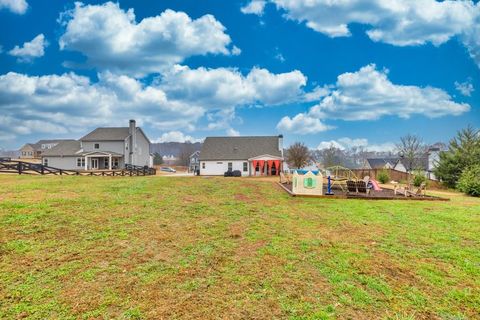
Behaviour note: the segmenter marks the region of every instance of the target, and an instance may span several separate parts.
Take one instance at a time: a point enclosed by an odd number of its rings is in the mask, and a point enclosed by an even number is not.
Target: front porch
[[[84,154],[83,157],[77,159],[77,167],[79,161],[85,171],[108,170],[118,170],[124,168],[124,163],[123,156],[119,154],[111,152],[93,152]]]
[[[278,176],[283,169],[283,158],[273,156],[269,155],[260,156],[248,159],[249,166],[250,172],[250,176]]]

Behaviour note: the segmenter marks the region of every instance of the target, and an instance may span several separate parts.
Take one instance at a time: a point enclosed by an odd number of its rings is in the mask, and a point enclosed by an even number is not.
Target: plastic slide
[[[370,179],[371,184],[372,183],[374,191],[380,191],[382,190],[379,185],[377,181],[373,179]]]

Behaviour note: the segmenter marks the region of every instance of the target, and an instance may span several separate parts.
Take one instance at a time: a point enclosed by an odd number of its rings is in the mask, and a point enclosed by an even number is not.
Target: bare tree
[[[182,166],[189,166],[190,156],[195,150],[194,146],[193,144],[189,142],[185,142],[185,143],[181,145],[180,153],[179,153],[178,157],[178,161],[177,163]]]
[[[417,169],[420,164],[419,160],[427,151],[427,146],[423,142],[421,138],[417,136],[409,134],[400,138],[400,142],[396,146],[399,155],[402,159],[402,162],[406,168],[408,172]]]
[[[340,149],[336,148],[333,145],[328,148],[319,150],[313,150],[311,156],[313,160],[318,164],[316,165],[321,165],[321,167],[326,168],[337,165],[344,166],[347,159],[345,152]]]
[[[286,160],[289,166],[295,168],[301,168],[305,166],[309,163],[311,159],[310,152],[307,146],[301,142],[297,142],[293,144],[286,150]]]

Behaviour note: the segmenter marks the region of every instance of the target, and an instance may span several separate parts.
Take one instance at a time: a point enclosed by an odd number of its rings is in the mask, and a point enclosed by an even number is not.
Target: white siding
[[[223,160],[221,161],[200,161],[200,175],[223,175],[228,169],[228,162],[232,163],[232,171],[236,170],[240,170],[242,172],[242,176],[248,176],[250,171],[243,172],[243,163],[249,161],[245,160]],[[250,169],[248,164],[246,169]]]

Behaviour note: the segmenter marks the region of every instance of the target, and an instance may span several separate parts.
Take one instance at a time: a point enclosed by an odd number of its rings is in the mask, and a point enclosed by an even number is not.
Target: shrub
[[[461,175],[457,185],[457,189],[469,195],[479,197],[480,195],[480,165],[476,165],[468,168],[463,171]]]
[[[389,182],[390,178],[390,177],[387,171],[383,170],[379,172],[377,178],[382,184]]]
[[[419,187],[421,184],[425,182],[426,184],[427,180],[426,177],[420,172],[416,172],[418,173],[414,173],[413,184],[415,187]]]

